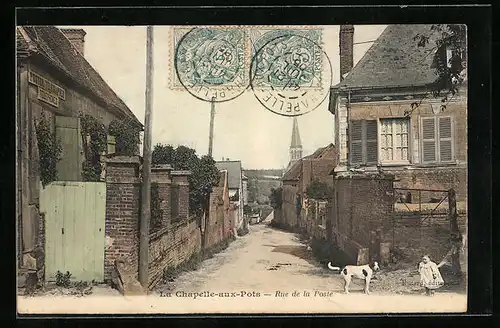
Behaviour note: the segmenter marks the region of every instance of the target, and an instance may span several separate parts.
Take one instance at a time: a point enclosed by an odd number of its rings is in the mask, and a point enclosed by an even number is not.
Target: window
[[[378,159],[377,122],[376,120],[354,120],[350,122],[350,156],[349,158],[350,164],[376,164]]]
[[[421,119],[422,159],[422,163],[448,162],[453,161],[454,157],[453,136],[453,127],[452,129],[453,122],[451,117],[425,117]]]
[[[405,118],[392,118],[390,119],[380,119],[380,154],[381,162],[409,162],[409,119]]]

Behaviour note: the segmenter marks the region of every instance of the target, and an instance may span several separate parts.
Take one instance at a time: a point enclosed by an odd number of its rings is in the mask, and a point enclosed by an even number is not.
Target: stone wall
[[[193,255],[201,251],[201,232],[198,225],[197,220],[188,220],[190,221],[176,222],[171,224],[168,230],[162,230],[150,235],[150,242],[149,255],[150,259],[149,266],[149,284],[151,288],[158,284],[162,280],[163,274],[168,268],[174,268],[187,260]]]
[[[337,177],[334,181],[334,194],[330,216],[333,242],[343,250],[357,263],[362,262],[360,254],[365,254],[370,247],[375,233],[379,230],[383,234],[388,232],[392,221],[393,201],[393,177],[358,175],[353,174],[349,176]],[[376,251],[371,253],[371,257],[377,257]]]

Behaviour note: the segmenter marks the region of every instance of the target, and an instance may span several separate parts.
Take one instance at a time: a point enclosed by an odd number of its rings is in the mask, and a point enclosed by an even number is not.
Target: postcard
[[[467,312],[467,45],[465,25],[354,25],[66,26],[20,25],[16,27],[17,92],[16,96],[17,134],[16,184],[18,284],[17,306],[19,314],[360,314],[430,312]]]

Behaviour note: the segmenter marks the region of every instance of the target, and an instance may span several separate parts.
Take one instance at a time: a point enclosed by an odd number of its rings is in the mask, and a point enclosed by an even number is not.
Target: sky
[[[278,169],[286,167],[289,161],[289,148],[291,140],[292,118],[275,114],[263,107],[250,89],[232,101],[217,104],[214,125],[213,157],[216,161],[226,157],[232,160],[241,160],[244,169]],[[185,90],[171,90],[170,85],[173,64],[172,51],[173,47],[171,26],[155,26],[153,44],[153,65],[152,144],[184,145],[195,149],[199,155],[207,154],[210,116],[210,103],[199,100]],[[87,33],[85,37],[85,56],[87,60],[140,120],[144,123],[145,103],[146,60],[146,26],[63,26],[74,28],[83,28]],[[313,111],[297,118],[303,147],[303,156],[307,155],[319,148],[334,142],[334,117],[328,110],[328,98]],[[373,43],[369,42],[375,40],[385,29],[386,25],[355,25],[354,40],[354,65],[358,62]],[[332,85],[339,83],[339,25],[335,26],[323,26],[323,49],[330,59],[333,71]]]

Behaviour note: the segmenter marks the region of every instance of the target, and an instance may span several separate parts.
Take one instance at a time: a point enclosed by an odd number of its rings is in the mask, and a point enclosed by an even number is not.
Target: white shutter
[[[351,164],[361,164],[363,161],[363,120],[355,120],[350,122],[350,154],[349,158]]]
[[[436,162],[436,133],[435,118],[431,118],[422,118],[421,122],[422,126],[422,160],[424,163],[429,162]]]
[[[451,117],[438,117],[439,125],[439,154],[441,162],[451,161],[453,159],[452,138],[452,122]]]

